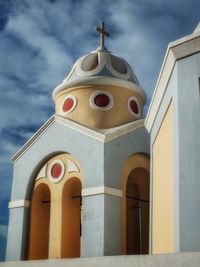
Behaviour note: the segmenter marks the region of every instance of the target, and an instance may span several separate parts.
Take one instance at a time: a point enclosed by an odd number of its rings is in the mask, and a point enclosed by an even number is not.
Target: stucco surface
[[[181,60],[177,63],[178,73],[178,86],[177,90],[178,114],[179,158],[179,192],[180,209],[179,213],[180,215],[180,251],[196,251],[200,250],[200,230],[199,232],[200,218],[199,206],[200,200],[200,181],[199,177],[200,171],[199,157],[200,153],[200,129],[199,125],[200,121],[200,97],[199,93],[200,87],[199,88],[200,66],[200,52],[187,58]]]
[[[152,146],[157,135],[169,103],[172,102],[173,110],[173,137],[174,141],[173,146],[173,155],[174,159],[173,164],[173,196],[174,222],[174,237],[175,251],[196,251],[200,250],[200,233],[199,229],[200,219],[199,207],[200,197],[200,182],[199,178],[200,168],[199,160],[200,148],[200,143],[199,139],[200,133],[200,129],[199,125],[200,119],[200,99],[199,95],[200,59],[200,53],[196,53],[184,58],[177,60],[166,88],[165,93],[159,105],[151,132],[150,141]]]
[[[173,137],[172,139],[173,133],[172,129],[173,125],[172,115],[173,113],[172,105],[171,103],[166,113],[152,148],[153,163],[152,169],[153,181],[152,180],[153,186],[152,194],[153,199],[152,208],[152,252],[155,253],[169,253],[174,252],[174,234],[173,201],[174,203],[173,194]]]
[[[147,132],[143,125],[126,133],[122,134],[107,142],[95,138],[95,137],[62,124],[60,122],[54,121],[26,150],[25,152],[18,156],[14,164],[14,174],[11,201],[24,200],[30,200],[34,181],[37,173],[43,164],[52,157],[60,153],[69,153],[76,159],[80,166],[83,176],[83,189],[106,186],[116,189],[120,189],[120,172],[127,158],[136,153],[144,153],[149,154],[149,137]],[[120,254],[120,248],[121,244],[120,237],[120,197],[108,196],[104,193],[87,196],[83,196],[82,219],[81,256],[86,257],[92,256],[115,255]],[[28,231],[28,224],[27,222],[29,217],[27,212],[23,213],[23,210],[29,210],[29,208],[15,208],[10,210],[10,215],[8,238],[7,260],[17,260],[24,259],[26,251],[26,245],[23,240]],[[15,241],[19,244],[17,247]]]
[[[60,267],[108,267],[112,266],[119,267],[161,267],[189,267],[187,266],[194,267],[199,267],[200,257],[200,252],[194,253],[187,253],[171,254],[159,255],[155,255],[123,256],[117,256],[101,257],[93,258],[71,259],[38,261],[20,262],[8,262],[0,263],[0,267],[34,267],[38,266],[45,267],[55,267],[53,266]]]

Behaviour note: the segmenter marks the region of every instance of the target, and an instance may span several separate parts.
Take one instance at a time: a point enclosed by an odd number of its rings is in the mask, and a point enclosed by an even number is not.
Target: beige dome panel
[[[67,89],[61,92],[57,95],[55,100],[56,104],[56,114],[60,115],[68,119],[72,120],[90,128],[101,129],[106,129],[122,125],[139,119],[143,117],[143,111],[144,100],[136,93],[130,90],[125,90],[121,87],[108,86],[108,85],[91,86],[87,85],[87,86],[72,87],[70,91]],[[64,102],[68,95],[70,96],[73,95],[73,98],[77,100],[76,108],[66,112],[63,111]],[[131,112],[129,104],[131,99],[136,99],[135,105],[137,105],[136,112],[138,113]],[[73,107],[73,104],[70,106]]]
[[[91,71],[97,67],[99,63],[98,58],[98,54],[94,53],[95,54],[91,54],[84,58],[82,62],[81,63],[81,67],[83,70],[84,71]]]

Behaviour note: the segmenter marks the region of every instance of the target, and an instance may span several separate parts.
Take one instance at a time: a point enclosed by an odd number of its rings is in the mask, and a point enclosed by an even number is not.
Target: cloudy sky
[[[74,61],[82,55],[96,49],[99,45],[99,37],[95,30],[95,26],[103,19],[112,37],[105,41],[107,48],[115,53],[126,59],[133,68],[141,85],[147,93],[149,103],[160,69],[168,43],[191,33],[199,22],[200,0],[89,0],[0,0],[0,174],[0,260],[4,259],[7,230],[8,216],[7,204],[10,198],[12,178],[12,170],[11,157],[54,112],[54,106],[51,98],[52,90],[60,83]]]

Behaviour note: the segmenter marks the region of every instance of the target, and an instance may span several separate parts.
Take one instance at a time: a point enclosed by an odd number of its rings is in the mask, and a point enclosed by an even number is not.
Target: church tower
[[[100,47],[77,60],[61,84],[56,87],[53,92],[53,99],[55,103],[55,113],[38,131],[16,154],[13,158],[14,172],[11,201],[9,204],[10,214],[7,251],[7,260],[38,259],[82,257],[128,254],[148,254],[149,248],[149,136],[144,126],[143,112],[146,96],[129,64],[122,58],[115,55],[104,46],[104,37],[110,35],[105,31],[103,22],[101,26],[96,28],[101,35]]]

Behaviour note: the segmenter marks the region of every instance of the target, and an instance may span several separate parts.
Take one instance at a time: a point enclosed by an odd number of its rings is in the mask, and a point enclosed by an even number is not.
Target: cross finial
[[[105,32],[104,23],[105,22],[101,21],[101,27],[97,26],[96,29],[96,31],[100,33],[100,47],[101,49],[105,49],[104,42],[105,36],[110,37],[110,35],[106,30]]]

